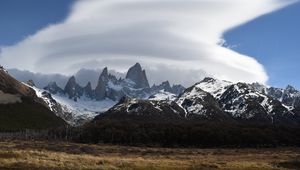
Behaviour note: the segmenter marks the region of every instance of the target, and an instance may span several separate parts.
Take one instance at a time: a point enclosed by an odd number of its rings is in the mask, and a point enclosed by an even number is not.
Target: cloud
[[[174,83],[181,83],[189,85],[198,81],[205,75],[211,75],[218,78],[234,81],[257,82],[264,83],[269,79],[263,66],[252,57],[240,54],[220,45],[224,32],[258,17],[283,7],[293,2],[289,0],[196,0],[77,0],[68,16],[63,23],[48,26],[13,46],[3,47],[0,59],[0,63],[9,68],[27,69],[35,72],[71,74],[82,68],[100,68],[106,66],[119,72],[123,72],[137,61],[147,67],[153,83],[158,83],[159,80],[171,78]]]

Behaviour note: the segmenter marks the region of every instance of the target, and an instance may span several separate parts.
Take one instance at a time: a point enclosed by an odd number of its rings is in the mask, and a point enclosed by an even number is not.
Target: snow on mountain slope
[[[187,89],[182,93],[176,101],[178,105],[183,107],[186,111],[188,113],[198,114],[202,114],[206,112],[203,108],[204,108],[202,102],[204,102],[204,97],[208,94],[198,87],[195,86]]]
[[[73,113],[75,117],[79,117],[89,119],[87,120],[94,118],[98,113],[106,111],[114,105],[116,104],[116,102],[109,99],[105,99],[101,101],[99,101],[88,99],[84,97],[77,99],[77,102],[76,102],[72,100],[68,99],[68,97],[61,95],[52,95],[54,99],[64,107],[65,111],[67,111]]]
[[[223,94],[220,98],[219,102],[223,110],[229,113],[234,117],[239,119],[248,120],[253,120],[259,122],[269,122],[273,123],[282,122],[290,122],[290,123],[294,122],[293,117],[293,113],[289,111],[286,107],[283,106],[281,102],[267,95],[254,90],[254,89],[250,84],[242,83],[238,83],[230,86]]]
[[[181,120],[184,116],[185,115],[184,110],[173,101],[162,100],[156,101],[158,100],[146,100],[134,98],[123,97],[118,103],[106,112],[102,114],[100,114],[94,119],[96,120],[102,117],[111,117],[109,118],[124,120],[128,119],[142,121],[140,120],[155,121],[155,122],[162,121],[164,122],[169,121],[176,120]]]
[[[159,92],[153,95],[148,98],[150,100],[159,100],[157,101],[162,100],[169,100],[173,101],[178,97],[174,94],[163,90],[160,90]]]
[[[39,89],[35,87],[30,87],[35,90],[38,97],[42,98],[48,105],[50,109],[60,117],[62,118],[71,125],[75,125],[74,126],[82,124],[92,119],[96,116],[101,112],[104,112],[116,104],[116,102],[109,99],[107,99],[100,101],[92,100],[88,98],[83,97],[78,99],[76,103],[74,100],[70,100],[66,95],[58,94],[55,95],[51,94],[44,90]]]
[[[185,111],[185,117],[190,119],[211,120],[224,122],[222,121],[230,121],[232,120],[227,113],[224,112],[219,106],[219,104],[215,98],[210,94],[208,92],[204,91],[196,85],[193,86],[189,88],[188,88],[175,100],[178,105],[182,107]]]
[[[209,93],[213,96],[218,99],[226,90],[229,86],[233,84],[233,83],[228,81],[222,80],[220,80],[212,78],[206,77],[208,78],[206,78],[200,82],[196,84],[196,88],[197,87]]]

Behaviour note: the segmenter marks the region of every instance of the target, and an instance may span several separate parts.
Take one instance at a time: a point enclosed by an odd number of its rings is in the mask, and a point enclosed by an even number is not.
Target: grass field
[[[195,149],[191,148],[185,149],[134,147],[107,145],[91,145],[70,143],[58,142],[28,141],[2,141],[0,144],[0,169],[49,169],[53,170],[60,169],[150,169],[180,169],[227,170],[255,170],[300,169],[300,148],[287,148],[265,149]]]

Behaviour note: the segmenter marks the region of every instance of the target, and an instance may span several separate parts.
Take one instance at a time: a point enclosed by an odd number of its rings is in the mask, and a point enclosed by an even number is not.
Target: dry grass
[[[25,141],[4,141],[0,143],[0,169],[73,169],[149,169],[187,169],[220,170],[267,170],[290,169],[300,169],[300,148],[257,149],[181,149],[159,148],[135,147],[100,145],[91,145],[57,142]]]

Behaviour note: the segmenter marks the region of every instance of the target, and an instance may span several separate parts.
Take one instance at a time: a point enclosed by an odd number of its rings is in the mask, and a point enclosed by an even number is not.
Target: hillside
[[[65,122],[60,118],[55,115],[48,107],[46,103],[36,95],[34,90],[20,82],[16,80],[7,73],[5,69],[0,69],[0,130],[4,131],[11,130],[37,129],[44,129],[57,127],[65,125]]]

